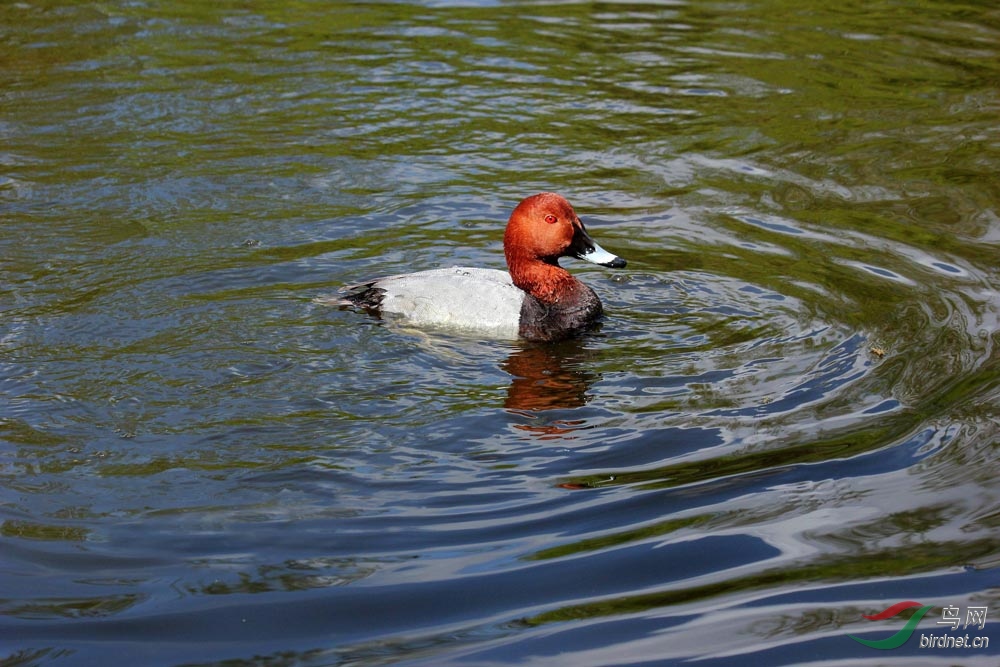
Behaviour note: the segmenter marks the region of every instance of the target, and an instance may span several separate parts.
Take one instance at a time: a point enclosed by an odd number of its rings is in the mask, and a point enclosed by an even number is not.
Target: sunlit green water
[[[14,664],[576,665],[673,664],[695,657],[710,665],[919,664],[994,665],[998,656],[998,326],[1000,270],[1000,13],[991,2],[829,3],[107,3],[76,5],[26,2],[0,5],[0,658]],[[538,347],[408,331],[311,301],[357,279],[455,264],[502,267],[502,224],[519,199],[542,189],[566,194],[602,245],[630,260],[623,273],[565,263],[600,294],[608,316],[599,332],[561,345]],[[917,634],[897,650],[876,651],[847,637],[888,638],[905,620],[864,620],[901,599],[935,605],[919,629],[940,634],[943,606],[990,608],[985,627],[961,630],[997,642],[970,650],[920,649]]]

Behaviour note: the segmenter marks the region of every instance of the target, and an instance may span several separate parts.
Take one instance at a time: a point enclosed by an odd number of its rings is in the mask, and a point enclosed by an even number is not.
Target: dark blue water
[[[0,6],[0,657],[6,665],[711,665],[996,665],[1000,654],[1000,334],[1000,93],[1000,16],[989,2],[834,5],[823,3],[99,3],[22,2]],[[413,330],[313,301],[361,278],[460,264],[502,268],[501,230],[520,198],[544,190],[566,194],[601,245],[630,261],[623,272],[563,262],[599,293],[608,316],[598,331],[544,346]],[[848,637],[882,640],[903,629],[913,610],[878,622],[864,619],[906,599],[934,606],[900,647],[877,651]],[[976,639],[972,648],[921,647],[922,635]],[[942,625],[945,606],[960,609],[960,626]]]

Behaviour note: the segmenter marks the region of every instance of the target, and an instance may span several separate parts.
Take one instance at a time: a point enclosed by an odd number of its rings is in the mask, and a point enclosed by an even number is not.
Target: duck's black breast
[[[578,334],[597,323],[603,314],[602,304],[594,291],[581,282],[577,282],[572,289],[565,292],[555,301],[550,303],[544,302],[528,294],[521,307],[519,333],[520,337],[530,341],[549,342],[565,339]]]

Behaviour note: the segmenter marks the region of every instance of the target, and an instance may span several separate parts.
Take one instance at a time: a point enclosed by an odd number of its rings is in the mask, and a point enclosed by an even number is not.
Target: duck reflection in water
[[[530,423],[519,424],[514,427],[545,437],[565,437],[585,424],[585,420],[544,420],[538,413],[554,410],[580,407],[588,402],[590,388],[600,375],[590,370],[587,361],[588,351],[583,340],[575,339],[555,345],[528,345],[513,353],[500,364],[500,368],[512,376],[504,407],[530,418]]]

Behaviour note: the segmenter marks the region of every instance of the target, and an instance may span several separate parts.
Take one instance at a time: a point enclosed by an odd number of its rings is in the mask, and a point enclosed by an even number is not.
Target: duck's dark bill
[[[600,265],[612,268],[623,268],[627,265],[627,261],[607,251],[600,246],[582,229],[578,227],[570,248],[570,255]]]

